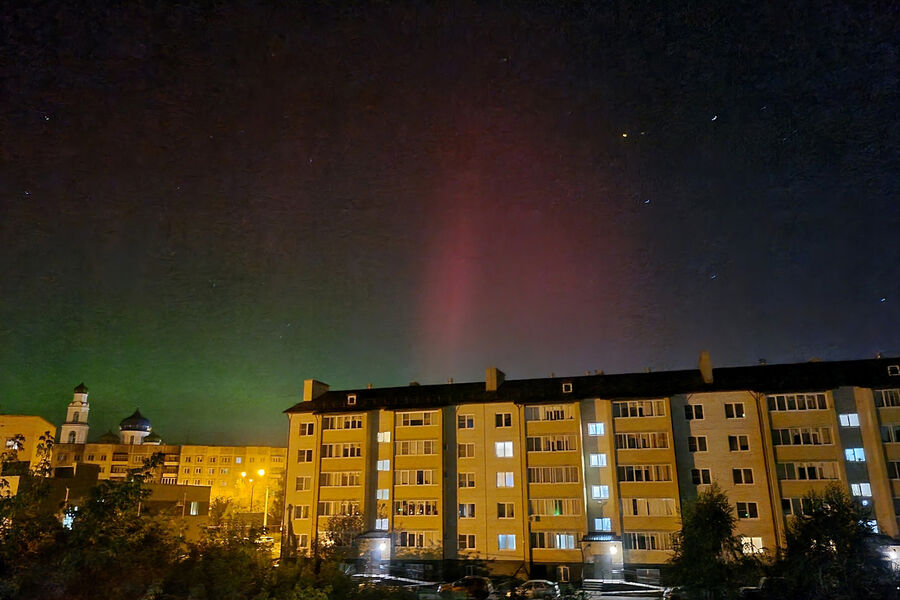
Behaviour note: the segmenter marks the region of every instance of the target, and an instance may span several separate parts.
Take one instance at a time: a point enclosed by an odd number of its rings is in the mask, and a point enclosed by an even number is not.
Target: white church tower
[[[59,442],[63,443],[86,444],[89,427],[88,422],[89,406],[88,399],[88,388],[81,382],[74,390],[74,397],[67,410],[67,415],[65,423],[61,426]]]

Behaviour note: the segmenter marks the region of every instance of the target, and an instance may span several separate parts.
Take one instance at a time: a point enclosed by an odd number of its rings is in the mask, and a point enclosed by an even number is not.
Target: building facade
[[[333,391],[314,379],[305,381],[303,401],[287,410],[290,424],[284,520],[291,544],[301,552],[314,552],[336,516],[361,514],[364,525],[362,558],[374,567],[403,566],[420,573],[478,561],[496,573],[521,571],[562,581],[584,577],[653,579],[672,553],[672,534],[680,528],[681,506],[714,481],[726,492],[734,507],[745,552],[770,552],[784,544],[786,518],[803,511],[803,495],[836,481],[868,508],[879,532],[897,538],[900,503],[900,358],[712,369],[707,355],[702,355],[698,370],[505,381],[503,373],[490,367],[485,382]]]

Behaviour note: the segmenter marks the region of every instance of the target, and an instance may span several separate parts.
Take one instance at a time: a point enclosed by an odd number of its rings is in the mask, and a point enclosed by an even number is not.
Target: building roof
[[[74,393],[83,394],[84,394],[88,393],[88,389],[82,381],[79,385],[74,388]]]
[[[456,404],[510,402],[520,404],[569,402],[593,398],[616,399],[662,398],[680,394],[711,392],[746,391],[761,393],[820,391],[847,386],[874,388],[900,387],[900,377],[888,374],[900,368],[900,358],[879,358],[864,360],[802,363],[719,368],[713,370],[713,381],[706,384],[699,369],[657,372],[507,380],[499,384],[496,391],[487,391],[484,382],[456,383],[327,391],[313,400],[300,402],[285,411],[286,413],[353,412],[382,408],[393,409],[437,408]],[[355,402],[351,405],[346,401],[349,394],[356,395]],[[571,391],[563,392],[564,384],[570,384]]]
[[[120,441],[120,437],[116,434],[109,430],[103,434],[97,439],[97,443],[108,444],[118,444]]]
[[[148,432],[151,431],[151,423],[149,420],[142,416],[137,408],[134,413],[121,421],[119,427],[121,431],[144,431]]]
[[[161,437],[155,431],[151,431],[144,439],[144,443],[160,443],[163,441]]]

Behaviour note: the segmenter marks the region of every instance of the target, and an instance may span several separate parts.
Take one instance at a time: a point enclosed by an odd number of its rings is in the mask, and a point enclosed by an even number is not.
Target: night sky
[[[58,424],[79,381],[90,387],[92,438],[140,407],[166,441],[177,443],[284,443],[285,409],[298,400],[304,378],[317,378],[339,388],[480,380],[490,364],[517,378],[696,367],[699,350],[709,349],[715,366],[900,354],[900,135],[898,91],[900,20],[895,4],[715,2],[501,3],[379,3],[373,7],[337,2],[286,8],[279,2],[2,2],[0,26],[0,412],[39,414]]]

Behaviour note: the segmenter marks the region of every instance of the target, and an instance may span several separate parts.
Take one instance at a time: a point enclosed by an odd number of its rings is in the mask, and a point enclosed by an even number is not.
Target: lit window
[[[854,462],[865,462],[865,454],[863,448],[847,448],[845,451],[845,456],[847,461]]]
[[[841,426],[846,427],[859,427],[859,418],[857,413],[850,413],[848,414],[840,414],[839,419]]]
[[[377,437],[377,441],[381,443],[390,443],[391,439],[391,431],[384,431],[382,432],[378,432]]]
[[[390,490],[387,488],[383,488],[381,489],[377,489],[376,494],[376,499],[381,500],[389,500],[390,496]]]
[[[604,453],[593,453],[589,455],[590,464],[591,467],[603,467],[607,466],[607,455]]]
[[[593,422],[588,424],[588,434],[592,436],[601,436],[605,434],[605,428],[604,423],[600,422]]]
[[[390,460],[380,460],[378,461],[377,462],[377,470],[380,471],[389,471],[390,469]]]
[[[607,532],[612,530],[611,522],[611,518],[595,518],[594,520],[595,530],[598,531]]]
[[[380,518],[375,520],[375,529],[380,530],[388,530],[388,518]]]
[[[514,487],[514,472],[497,472],[497,487]]]
[[[591,494],[593,499],[609,499],[609,486],[605,485],[591,485]]]
[[[496,442],[495,447],[496,457],[513,457],[513,444],[510,440],[505,442]]]
[[[744,554],[756,554],[764,552],[762,537],[752,537],[740,536],[741,543]]]
[[[516,550],[516,535],[498,534],[498,550]]]
[[[866,483],[858,483],[851,484],[851,489],[852,495],[857,496],[869,497],[872,495],[871,491],[871,487],[869,483],[865,482]]]
[[[190,504],[189,514],[192,516],[197,516],[199,513],[199,502],[193,500]]]

